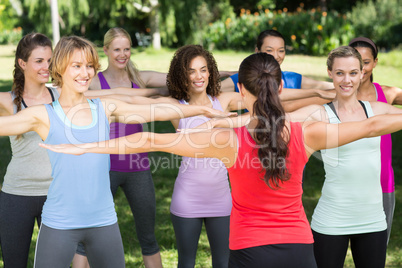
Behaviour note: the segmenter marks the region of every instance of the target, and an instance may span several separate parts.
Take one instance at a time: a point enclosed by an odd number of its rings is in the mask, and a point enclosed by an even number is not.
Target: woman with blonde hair
[[[150,169],[150,165],[147,152],[142,154],[111,155],[111,165],[110,178],[112,194],[115,196],[119,186],[123,190],[131,209],[134,219],[136,232],[142,251],[145,267],[162,267],[161,258],[157,241],[155,235],[155,217],[156,213],[155,194],[154,186]],[[133,94],[137,88],[161,88],[166,87],[166,74],[152,71],[139,71],[131,60],[131,49],[132,43],[131,38],[128,32],[122,28],[116,27],[110,29],[105,33],[103,50],[108,59],[108,65],[106,69],[95,76],[90,86],[90,89],[105,90],[119,87],[132,88]],[[140,132],[144,129],[141,124],[132,124],[112,123],[110,132],[111,138],[115,138]]]
[[[239,88],[246,106],[253,116],[247,125],[236,129],[214,129],[207,132],[176,134],[139,133],[115,140],[75,145],[70,144],[60,145],[41,145],[55,152],[80,155],[86,153],[114,153],[124,148],[127,154],[150,151],[164,151],[190,157],[214,157],[220,159],[228,169],[232,190],[232,198],[233,206],[230,219],[230,254],[229,267],[302,267],[311,268],[316,267],[313,249],[313,237],[304,210],[301,199],[302,193],[302,174],[304,166],[314,151],[341,146],[359,139],[378,136],[402,129],[402,115],[380,115],[365,120],[333,124],[321,122],[305,121],[301,123],[288,121],[278,96],[283,87],[279,65],[272,56],[260,52],[247,57],[240,66],[239,75]]]

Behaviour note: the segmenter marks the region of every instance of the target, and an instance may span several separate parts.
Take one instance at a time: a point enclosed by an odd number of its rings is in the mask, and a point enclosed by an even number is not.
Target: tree
[[[161,48],[160,27],[159,29],[160,19],[159,7],[160,5],[158,1],[159,0],[150,0],[146,1],[141,1],[142,3],[141,4],[136,2],[133,3],[134,7],[141,11],[142,12],[149,14],[150,31],[152,38],[152,42],[153,48],[158,50]],[[144,3],[147,2],[149,3]],[[149,5],[144,5],[147,4]]]

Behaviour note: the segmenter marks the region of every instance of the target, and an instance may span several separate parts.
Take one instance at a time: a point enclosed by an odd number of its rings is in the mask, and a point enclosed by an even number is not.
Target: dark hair
[[[264,42],[264,39],[267,37],[272,36],[281,38],[283,40],[284,44],[286,43],[284,38],[282,35],[282,34],[275,30],[271,29],[263,31],[258,35],[257,40],[256,46],[259,52],[260,50],[261,52],[261,48]]]
[[[349,46],[356,48],[360,47],[369,48],[373,57],[374,60],[377,59],[378,51],[377,45],[370,39],[365,37],[358,37],[353,39],[349,42]],[[371,82],[373,82],[373,74],[371,74],[370,79]]]
[[[348,46],[340,46],[340,47],[333,49],[328,55],[327,62],[327,66],[328,70],[332,71],[333,65],[336,58],[346,58],[351,57],[356,58],[359,62],[360,68],[360,72],[363,68],[363,62],[360,54],[355,48]]]
[[[52,43],[50,39],[46,36],[40,33],[31,33],[24,36],[19,42],[16,49],[15,55],[15,59],[13,75],[13,80],[12,91],[15,97],[13,102],[17,107],[17,112],[21,110],[21,105],[25,82],[24,70],[21,67],[18,62],[19,59],[21,59],[26,62],[27,62],[33,50],[38,47],[50,47],[52,50]]]
[[[209,79],[206,91],[210,96],[215,97],[220,94],[220,76],[218,71],[217,64],[212,54],[199,45],[187,45],[178,49],[175,53],[171,61],[167,77],[167,86],[170,94],[174,99],[189,101],[190,96],[188,92],[189,80],[189,67],[192,60],[198,56],[202,57],[206,60],[209,73]]]
[[[251,55],[244,59],[240,66],[238,79],[239,83],[243,85],[245,89],[257,98],[254,104],[254,114],[257,118],[258,122],[255,131],[254,138],[258,145],[258,155],[261,163],[265,171],[264,180],[269,187],[274,188],[280,187],[280,183],[289,179],[290,176],[286,167],[286,157],[288,153],[287,141],[289,136],[283,133],[289,133],[285,124],[285,113],[280,101],[278,92],[281,82],[281,70],[279,64],[272,55],[264,53],[257,53]],[[277,163],[282,163],[282,165],[277,165]]]

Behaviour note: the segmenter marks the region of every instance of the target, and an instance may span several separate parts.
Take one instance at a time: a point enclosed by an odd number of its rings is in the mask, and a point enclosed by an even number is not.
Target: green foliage
[[[248,10],[242,9],[239,17],[227,17],[217,21],[211,25],[204,35],[204,45],[210,48],[245,50],[251,51],[254,49],[257,37],[260,32],[267,29],[276,29],[284,35],[287,45],[288,50],[294,53],[302,53],[316,55],[322,55],[327,53],[331,50],[340,45],[345,44],[354,36],[353,28],[346,16],[335,11],[329,13],[314,9],[306,11],[300,6],[295,13],[288,12],[286,8],[278,11],[272,11],[267,9],[252,13]]]
[[[214,1],[212,0],[176,0],[172,1],[166,0],[160,0],[161,6],[160,8],[163,22],[162,25],[162,34],[161,36],[163,44],[178,46],[195,43],[202,44],[203,40],[203,34],[208,28],[210,24],[223,16],[226,17],[234,17],[233,7],[230,5],[229,0]],[[163,34],[164,30],[168,30],[168,34]]]
[[[18,20],[17,15],[15,11],[10,4],[9,0],[2,0],[0,3],[0,44],[15,44],[21,39],[22,35],[22,31],[21,27],[17,27]]]
[[[377,1],[370,0],[367,2],[359,2],[352,10],[350,14],[350,18],[355,30],[357,36],[364,36],[373,39],[379,47],[382,47],[388,49],[394,48],[402,43],[402,6],[399,0],[375,0]]]

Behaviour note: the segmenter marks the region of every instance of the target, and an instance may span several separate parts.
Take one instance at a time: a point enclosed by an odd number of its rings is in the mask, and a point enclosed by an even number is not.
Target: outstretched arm
[[[109,117],[111,122],[119,122],[129,124],[143,123],[153,121],[167,121],[186,117],[190,117],[199,115],[203,115],[207,117],[224,117],[238,115],[235,113],[231,113],[219,111],[205,106],[187,105],[182,104],[166,103],[132,105],[122,101],[110,99],[103,99],[105,110]]]
[[[35,131],[40,135],[43,140],[46,139],[49,129],[50,125],[49,120],[46,109],[44,105],[36,105],[23,110],[13,115],[0,117],[0,136],[13,136],[22,134],[31,131]]]
[[[125,95],[129,97],[136,96],[149,97],[157,95],[160,95],[167,96],[168,94],[167,88],[140,88],[132,89],[134,88],[117,87],[119,88],[115,88],[106,90],[89,90],[84,93],[85,96],[90,97],[98,97],[114,95]]]
[[[285,101],[289,101],[315,97],[321,98],[325,100],[329,100],[329,101],[334,99],[336,95],[335,90],[310,89],[294,89],[284,88],[281,93],[280,96],[282,103]]]
[[[338,147],[359,139],[379,136],[395,132],[402,129],[402,114],[390,114],[388,115],[380,115],[371,117],[365,120],[354,122],[349,122],[337,124],[330,124],[321,122],[307,123],[303,130],[306,150],[307,154],[310,155],[315,151],[323,149],[328,149]]]
[[[307,88],[326,89],[333,89],[334,87],[333,83],[332,82],[322,81],[317,80],[307,77],[303,75],[302,78],[301,88]]]
[[[205,132],[185,134],[174,133],[160,134],[148,132],[138,133],[116,139],[96,143],[78,144],[74,145],[70,144],[55,145],[43,144],[39,145],[43,147],[59,153],[65,153],[79,155],[85,153],[122,154],[127,154],[156,151],[171,153],[189,157],[202,158],[206,157],[219,159],[228,167],[232,166],[236,160],[237,150],[237,137],[234,131],[230,129],[216,129],[211,131]]]

